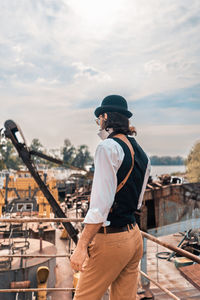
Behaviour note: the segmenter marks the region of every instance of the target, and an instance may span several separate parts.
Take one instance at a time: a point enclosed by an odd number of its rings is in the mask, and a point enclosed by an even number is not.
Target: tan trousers
[[[80,276],[75,295],[74,300],[100,300],[110,285],[110,300],[135,300],[137,291],[138,265],[143,253],[143,247],[141,234],[137,225],[136,224],[133,230],[118,233],[108,234],[97,233],[89,248],[90,257],[86,262],[83,271]]]

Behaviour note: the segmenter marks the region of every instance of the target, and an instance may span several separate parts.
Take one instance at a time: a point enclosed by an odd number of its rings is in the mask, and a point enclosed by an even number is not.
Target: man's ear
[[[104,116],[104,120],[107,120],[108,118],[107,112],[106,114],[105,112],[103,118]]]

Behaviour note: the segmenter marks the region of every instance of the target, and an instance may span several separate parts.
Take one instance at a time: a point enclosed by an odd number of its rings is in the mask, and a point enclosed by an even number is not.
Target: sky
[[[5,121],[11,119],[19,124],[29,144],[33,138],[38,138],[43,145],[49,149],[61,147],[67,137],[75,146],[86,144],[93,155],[99,141],[98,128],[95,122],[94,109],[100,105],[104,97],[111,94],[119,94],[126,98],[133,115],[129,122],[137,128],[137,140],[149,155],[180,155],[186,157],[193,146],[200,137],[200,0],[58,0],[0,0],[0,127],[3,127]]]

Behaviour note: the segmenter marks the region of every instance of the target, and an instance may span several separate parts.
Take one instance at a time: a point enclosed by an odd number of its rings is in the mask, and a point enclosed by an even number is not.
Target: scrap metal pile
[[[34,179],[42,193],[47,200],[51,206],[56,217],[65,218],[67,217],[60,207],[53,195],[49,190],[47,186],[41,177],[35,166],[33,161],[32,156],[37,156],[55,163],[62,164],[63,162],[59,160],[55,159],[44,154],[39,152],[30,150],[26,143],[24,136],[21,130],[17,124],[11,120],[7,120],[4,125],[5,128],[3,133],[6,138],[10,139],[17,151],[19,156],[22,160],[25,165]],[[71,238],[74,242],[76,244],[78,240],[77,232],[71,223],[64,222],[63,225],[66,230]]]
[[[200,203],[199,199],[200,183],[192,184],[183,182],[181,178],[168,175],[164,175],[155,181],[150,176],[144,196],[143,204],[140,211],[136,212],[137,221],[143,231],[191,219],[192,218],[200,218]],[[34,179],[42,193],[50,205],[56,217],[65,218],[69,210],[75,208],[76,217],[84,217],[88,209],[89,204],[92,180],[92,172],[89,172],[85,175],[74,175],[66,182],[65,189],[65,200],[61,208],[54,196],[41,177],[33,162],[32,156],[35,155],[59,164],[63,164],[63,162],[43,154],[43,153],[32,151],[28,148],[21,130],[12,120],[5,121],[5,128],[4,133],[5,137],[11,140],[19,155]],[[64,222],[63,225],[69,235],[75,243],[77,243],[78,237],[77,231],[71,223]]]

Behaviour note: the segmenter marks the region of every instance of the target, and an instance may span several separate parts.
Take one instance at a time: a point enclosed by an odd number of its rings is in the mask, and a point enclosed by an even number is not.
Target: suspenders
[[[130,169],[126,176],[123,180],[118,186],[116,192],[116,193],[124,186],[128,179],[133,169],[134,165],[134,151],[132,146],[128,139],[125,135],[121,134],[118,134],[112,137],[117,138],[118,138],[124,142],[128,147],[130,151],[132,159],[132,164]]]

